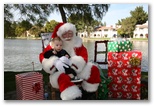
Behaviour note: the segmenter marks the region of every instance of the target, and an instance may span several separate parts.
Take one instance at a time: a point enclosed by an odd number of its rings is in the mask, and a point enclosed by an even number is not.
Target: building
[[[115,27],[111,26],[102,26],[100,27],[99,27],[94,31],[90,33],[89,37],[92,38],[109,38],[114,37],[112,36],[116,34],[117,36],[117,32]],[[84,37],[88,37],[88,33],[85,31],[81,33],[78,33],[78,36],[82,38]]]
[[[115,35],[117,35],[117,29],[121,27],[120,25],[116,26],[112,26],[112,25],[110,26],[103,26],[99,27],[94,31],[90,33],[89,37],[92,38],[111,38]],[[136,25],[136,29],[135,27],[133,38],[147,38],[148,36],[148,20],[147,22],[141,25]],[[80,38],[88,37],[88,33],[85,31],[81,33],[78,33],[78,36],[82,37]]]
[[[136,25],[136,29],[135,27],[133,38],[148,38],[148,20],[147,22],[141,25]]]
[[[85,30],[84,32],[78,33],[78,35],[80,38],[84,38],[88,37],[88,34]]]
[[[116,32],[117,28],[115,26],[114,28],[111,24],[111,26],[103,26],[97,29],[96,32],[93,33],[91,37],[100,37],[100,36],[104,38],[111,38],[114,36],[112,35],[117,35],[117,30]]]

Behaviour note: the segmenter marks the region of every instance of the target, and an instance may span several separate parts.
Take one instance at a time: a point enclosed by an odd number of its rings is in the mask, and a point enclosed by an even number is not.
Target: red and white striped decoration
[[[43,75],[41,73],[37,72],[27,72],[25,73],[18,74],[14,77],[16,77],[16,85],[17,99],[20,100],[43,100],[44,98],[43,82]]]

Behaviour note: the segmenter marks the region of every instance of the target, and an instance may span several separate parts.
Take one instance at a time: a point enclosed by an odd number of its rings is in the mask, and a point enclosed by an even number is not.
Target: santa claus
[[[63,49],[64,49],[68,52],[71,57],[70,59],[71,63],[70,63],[72,68],[76,71],[78,78],[84,79],[83,80],[81,85],[82,89],[79,89],[79,87],[71,81],[69,76],[65,74],[65,64],[61,61],[67,61],[66,57],[63,57],[59,58],[55,56],[51,56],[50,58],[44,58],[44,53],[52,48],[52,45],[50,44],[46,47],[42,53],[41,52],[39,58],[42,65],[44,71],[50,74],[50,82],[53,87],[59,89],[61,94],[60,95],[61,99],[64,100],[74,100],[79,98],[84,99],[88,99],[89,96],[93,93],[95,93],[98,88],[100,81],[101,81],[100,76],[99,70],[97,66],[96,66],[90,62],[88,62],[88,55],[87,50],[82,43],[82,39],[77,36],[76,35],[76,30],[75,25],[74,25],[70,23],[59,23],[55,28],[53,33],[52,34],[52,38],[59,36],[62,39],[63,43]],[[60,70],[62,71],[55,71],[56,69]]]

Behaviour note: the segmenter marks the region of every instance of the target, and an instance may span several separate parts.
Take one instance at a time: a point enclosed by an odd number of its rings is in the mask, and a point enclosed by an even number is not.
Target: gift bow
[[[32,88],[33,90],[34,91],[36,92],[34,93],[38,93],[41,88],[40,85],[39,81],[38,83],[34,83]]]
[[[130,61],[130,65],[135,66],[139,66],[141,64],[141,60],[137,57],[132,57],[131,59],[130,57],[129,63]]]

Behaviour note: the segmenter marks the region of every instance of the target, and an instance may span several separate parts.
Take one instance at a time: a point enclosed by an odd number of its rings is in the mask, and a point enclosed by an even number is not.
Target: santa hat
[[[62,22],[58,24],[55,28],[53,32],[51,37],[54,38],[58,36],[61,37],[63,33],[64,33],[70,30],[73,31],[73,34],[76,34],[76,30],[75,25],[74,25],[70,23],[62,23]]]

